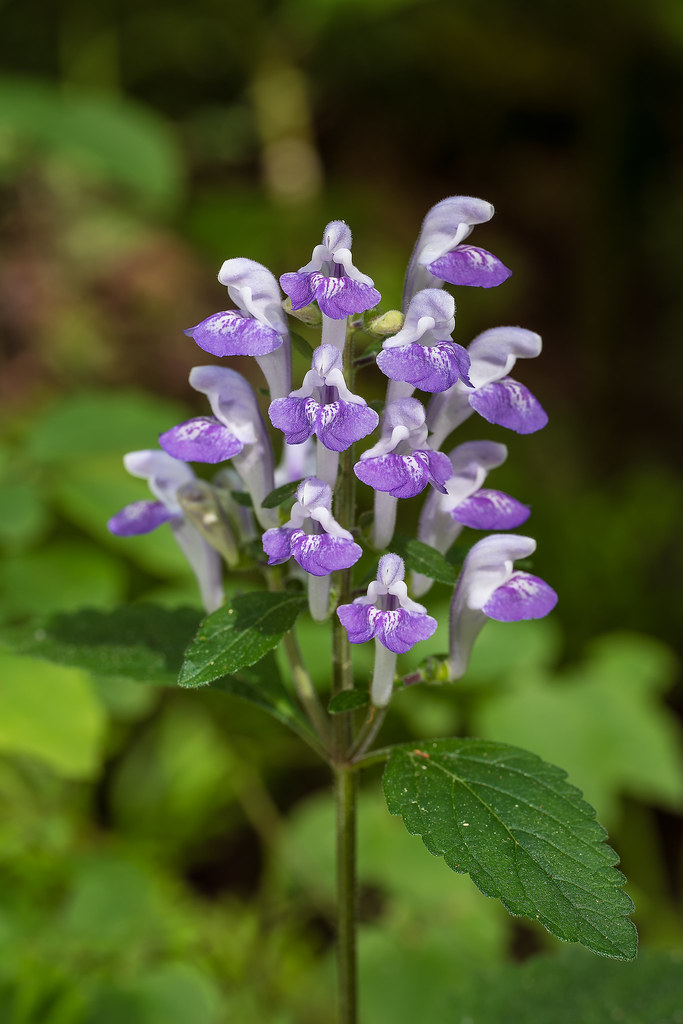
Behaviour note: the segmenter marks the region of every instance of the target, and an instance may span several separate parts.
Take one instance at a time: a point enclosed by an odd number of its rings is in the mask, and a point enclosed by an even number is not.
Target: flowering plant
[[[291,726],[332,767],[337,811],[339,1011],[342,1024],[356,1021],[356,929],[355,812],[359,772],[366,766],[386,761],[383,784],[389,810],[456,871],[469,873],[482,892],[499,898],[510,911],[539,921],[554,934],[608,956],[627,960],[635,955],[636,934],[628,915],[632,906],[594,813],[557,768],[506,744],[459,738],[374,748],[388,706],[401,684],[455,682],[465,674],[476,637],[489,618],[505,622],[544,617],[558,600],[548,583],[514,563],[533,554],[535,540],[511,531],[528,521],[530,509],[516,498],[483,484],[507,456],[507,446],[487,440],[466,441],[443,451],[453,431],[473,414],[522,435],[544,428],[548,418],[535,396],[511,375],[517,360],[538,356],[541,337],[519,326],[487,329],[466,347],[454,342],[455,300],[443,285],[490,288],[505,282],[511,272],[489,251],[466,243],[474,227],[490,220],[494,207],[479,199],[451,196],[426,215],[406,273],[402,311],[377,311],[381,293],[353,263],[351,231],[342,220],[329,223],[308,264],[279,278],[286,300],[268,269],[244,257],[225,261],[218,276],[237,308],[214,313],[186,333],[213,357],[254,356],[268,385],[270,433],[256,393],[247,379],[223,363],[193,368],[189,384],[208,399],[210,410],[160,434],[160,449],[126,454],[128,472],[147,479],[155,500],[134,502],[113,516],[108,527],[119,536],[145,533],[168,523],[196,575],[207,615],[185,657],[179,683],[190,687],[218,684],[261,705]],[[434,634],[438,620],[415,598],[427,596],[435,580],[452,585],[448,652],[402,680],[399,657]],[[326,703],[312,684],[294,624],[306,605],[315,622],[332,622],[331,692]],[[416,539],[394,535],[399,505],[424,494]],[[363,370],[373,362],[387,379],[385,402],[369,402],[358,392]],[[289,664],[290,686],[273,698],[270,652],[281,642]],[[355,677],[351,647],[375,640],[372,679]],[[453,546],[464,526],[488,534],[468,548],[456,581]],[[321,328],[320,343],[313,350],[289,328],[293,319]],[[223,601],[222,567],[232,575],[245,572],[243,592]],[[292,380],[292,343],[306,351],[309,364],[300,380]],[[189,463],[221,466],[210,482],[196,476]],[[357,515],[357,498],[373,501],[372,525]],[[254,574],[265,582],[265,590],[253,590]]]

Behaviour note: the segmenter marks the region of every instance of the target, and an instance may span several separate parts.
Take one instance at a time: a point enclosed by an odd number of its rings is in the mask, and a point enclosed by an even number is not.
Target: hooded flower
[[[463,243],[475,226],[490,220],[495,208],[485,201],[471,197],[455,196],[443,200],[430,209],[425,218],[407,271],[404,295],[404,310],[408,308],[409,302],[418,291],[427,287],[440,287],[445,282],[456,285],[491,287],[499,285],[511,275],[511,271],[495,256],[486,250]]]
[[[381,299],[380,293],[374,288],[372,279],[358,271],[353,264],[351,252],[352,235],[348,227],[343,221],[332,221],[325,228],[322,243],[314,248],[310,262],[295,273],[287,273],[281,276],[280,284],[290,299],[293,310],[299,310],[315,301],[324,315],[335,320],[344,320],[350,315],[360,313],[373,308]]]
[[[480,530],[506,530],[515,528],[525,522],[530,514],[530,508],[504,492],[482,487],[489,471],[502,465],[507,457],[507,446],[489,441],[470,441],[460,445],[449,453],[453,473],[445,483],[445,493],[432,491],[428,496],[423,507],[418,528],[418,539],[444,554],[457,538],[464,526]],[[426,593],[432,582],[430,578],[414,573],[412,583],[414,592],[419,595]]]
[[[218,276],[219,281],[228,287],[229,296],[239,309],[215,313],[184,333],[189,336],[205,351],[217,356],[255,356],[268,381],[273,398],[286,393],[291,383],[288,325],[281,306],[281,293],[275,278],[269,270],[255,261],[244,258],[234,258],[224,262]]]
[[[418,400],[411,398],[401,398],[386,407],[382,421],[382,435],[380,441],[361,455],[361,460],[353,467],[356,476],[377,491],[386,492],[396,498],[406,498],[416,496],[430,483],[439,490],[443,491],[445,482],[451,472],[450,462],[445,454],[432,450],[427,442],[427,428],[424,408]]]
[[[131,475],[146,479],[156,501],[137,501],[125,507],[108,521],[108,528],[113,534],[123,537],[148,533],[166,522],[170,523],[175,538],[188,561],[197,579],[205,607],[210,612],[222,605],[221,560],[217,551],[204,540],[198,531],[185,517],[178,492],[197,480],[190,466],[162,451],[143,450],[129,453],[124,456],[124,465]]]
[[[382,349],[377,358],[377,364],[382,372],[394,381],[402,381],[427,392],[443,392],[459,381],[471,387],[468,375],[470,359],[465,349],[450,339],[455,326],[455,302],[450,294],[434,288],[419,291],[411,300],[402,329],[392,337],[383,342]]]
[[[161,434],[159,440],[164,451],[178,459],[208,463],[217,463],[229,458],[252,498],[257,516],[263,526],[270,526],[277,519],[273,511],[260,508],[263,499],[274,487],[272,450],[263,420],[252,388],[240,374],[226,367],[218,366],[194,367],[190,374],[190,384],[209,398],[213,416],[196,417]]]
[[[409,598],[404,580],[405,568],[403,560],[396,554],[386,554],[380,559],[376,581],[370,583],[366,596],[357,598],[350,604],[339,606],[337,614],[348,635],[350,643],[358,644],[376,638],[376,664],[371,693],[372,702],[377,706],[385,706],[389,701],[393,685],[395,655],[409,650],[418,642],[429,638],[437,628],[437,621],[427,613],[424,607]],[[379,644],[393,654],[393,659],[386,658],[379,649]]]
[[[452,680],[460,678],[466,672],[474,642],[487,618],[508,622],[545,617],[557,604],[557,594],[545,581],[526,572],[513,569],[515,560],[528,557],[535,551],[536,543],[532,538],[509,534],[493,534],[474,544],[467,555],[451,601],[449,667]]]
[[[313,354],[312,367],[306,374],[301,388],[290,393],[289,397],[279,399],[270,404],[269,415],[274,426],[283,431],[288,446],[301,444],[314,434],[327,449],[337,452],[344,451],[357,441],[371,433],[379,424],[379,417],[375,411],[367,407],[365,399],[348,391],[342,369],[342,354],[335,346],[326,344],[318,347]]]
[[[331,514],[332,492],[328,484],[314,476],[302,481],[297,490],[297,500],[292,508],[289,521],[282,527],[268,529],[263,536],[263,550],[268,556],[268,565],[279,564],[293,557],[306,572],[314,576],[325,576],[334,571],[349,568],[361,557],[362,549],[354,541],[351,533],[340,526]]]
[[[431,434],[430,441],[434,446],[440,446],[449,434],[475,411],[488,421],[505,427],[521,434],[531,433],[543,428],[549,418],[536,398],[525,386],[508,376],[518,358],[534,358],[541,352],[542,342],[539,335],[520,327],[498,327],[486,331],[476,337],[469,346],[471,388],[466,388],[460,380],[447,391],[433,396],[428,407],[427,420]]]

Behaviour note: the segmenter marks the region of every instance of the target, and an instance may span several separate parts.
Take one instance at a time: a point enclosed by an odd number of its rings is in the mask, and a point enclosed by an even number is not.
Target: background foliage
[[[0,657],[0,1016],[11,1024],[130,1024],[325,1021],[330,975],[332,872],[327,778],[309,753],[278,725],[224,693],[174,690],[172,666],[139,649],[99,673],[47,649],[35,617],[150,600],[168,609],[196,606],[195,589],[168,534],[114,541],[105,519],[144,490],[121,469],[122,452],[154,444],[157,434],[197,408],[185,380],[198,352],[181,331],[224,303],[214,276],[223,258],[244,254],[282,272],[302,265],[327,218],[343,216],[354,229],[358,263],[393,305],[420,220],[429,205],[452,192],[481,195],[499,211],[481,240],[515,270],[512,280],[493,292],[459,296],[457,341],[499,323],[520,323],[543,334],[547,349],[524,376],[552,416],[549,430],[510,444],[510,458],[495,483],[534,506],[535,569],[559,590],[561,602],[549,623],[486,628],[469,675],[457,688],[414,687],[396,696],[387,739],[464,734],[518,744],[567,769],[607,825],[628,877],[645,952],[633,966],[591,959],[512,919],[424,849],[380,808],[377,779],[368,779],[362,822],[362,995],[367,1020],[449,1019],[457,1011],[485,1024],[541,1019],[560,1005],[569,1020],[675,1021],[680,1002],[681,892],[680,603],[682,484],[676,459],[681,430],[679,249],[683,16],[676,0],[571,5],[393,0],[273,0],[229,7],[214,0],[42,4],[4,0],[0,100],[0,323],[2,331],[0,474],[0,619],[6,651]],[[321,684],[329,665],[326,631],[302,620],[301,633]],[[445,650],[444,625],[419,655]],[[367,652],[358,651],[358,678],[368,671]],[[445,610],[448,590],[433,591]]]

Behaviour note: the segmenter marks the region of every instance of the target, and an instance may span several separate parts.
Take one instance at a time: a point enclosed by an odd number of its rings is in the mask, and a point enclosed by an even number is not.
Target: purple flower
[[[143,450],[129,453],[124,456],[124,464],[129,473],[147,480],[156,501],[139,501],[127,506],[109,520],[108,529],[116,535],[125,537],[150,532],[165,522],[169,522],[175,538],[186,557],[197,579],[205,607],[209,613],[222,605],[221,560],[218,552],[205,541],[197,529],[185,518],[178,496],[179,490],[197,480],[190,466],[162,451]]]
[[[177,459],[207,463],[215,463],[231,458],[233,465],[251,496],[259,522],[266,528],[276,521],[276,511],[261,509],[261,501],[274,487],[272,449],[256,398],[250,385],[240,374],[224,366],[193,367],[189,378],[191,386],[209,398],[213,417],[198,417],[178,425],[160,435],[159,441],[165,452]]]
[[[416,496],[430,483],[439,490],[444,491],[444,485],[451,472],[450,462],[445,454],[432,450],[427,443],[427,432],[425,412],[420,402],[412,398],[401,398],[387,406],[382,419],[382,435],[380,441],[372,448],[363,453],[360,460],[353,468],[356,476],[377,491],[386,492],[396,498],[404,498]]]
[[[350,250],[352,239],[350,230],[343,221],[332,221],[325,228],[322,243],[314,248],[310,262],[295,273],[287,273],[281,276],[280,281],[282,288],[291,300],[292,310],[298,310],[315,301],[324,315],[335,320],[342,320],[351,315],[363,312],[376,306],[382,297],[374,287],[372,279],[358,271],[353,264]]]
[[[527,520],[530,513],[529,508],[503,492],[482,487],[489,471],[503,464],[507,457],[507,446],[489,441],[473,441],[463,443],[451,451],[449,457],[453,472],[445,484],[445,493],[431,492],[423,506],[418,528],[418,539],[445,553],[465,526],[481,530],[506,530],[515,528]],[[430,578],[414,573],[412,583],[414,592],[419,595],[426,593],[432,583]]]
[[[384,374],[393,380],[406,382],[424,391],[435,393],[445,391],[459,380],[470,387],[469,375],[470,358],[465,349],[450,339],[455,325],[455,302],[450,294],[433,288],[419,291],[410,302],[403,327],[396,335],[384,341],[381,352],[377,355],[377,364]]]
[[[408,651],[418,642],[431,637],[437,627],[437,621],[428,615],[425,608],[408,597],[405,581],[405,567],[402,559],[396,554],[386,554],[379,561],[377,580],[370,583],[365,597],[356,598],[352,604],[342,605],[337,609],[337,615],[347,631],[350,643],[358,644],[376,638],[376,659],[371,694],[372,703],[381,707],[388,704],[392,690],[396,654]],[[393,658],[388,658],[381,653],[380,646],[393,654]]]
[[[491,287],[499,285],[511,275],[511,271],[496,257],[485,249],[462,244],[470,234],[474,226],[490,220],[494,212],[493,206],[485,201],[471,197],[455,196],[443,200],[430,209],[425,218],[408,268],[404,293],[404,310],[417,292],[426,287],[440,287],[445,282],[457,285]]]
[[[471,548],[465,560],[451,603],[449,668],[452,679],[460,678],[466,671],[475,639],[488,618],[506,622],[545,617],[555,606],[558,600],[555,591],[541,579],[524,571],[515,571],[513,563],[517,559],[530,557],[536,547],[536,542],[529,537],[507,534],[495,534],[481,540]]]
[[[523,434],[535,432],[546,425],[548,417],[535,396],[523,385],[508,376],[517,359],[537,357],[543,344],[539,335],[520,327],[498,327],[484,332],[476,337],[469,346],[471,389],[466,388],[460,380],[446,391],[433,396],[428,407],[427,420],[431,434],[430,443],[438,448],[452,431],[469,417],[474,409],[488,421]]]
[[[230,297],[239,309],[215,313],[184,333],[193,338],[200,348],[216,356],[255,356],[267,380],[273,397],[288,393],[291,382],[289,341],[287,321],[281,306],[281,294],[275,277],[262,265],[247,258],[234,258],[224,262],[218,276],[219,281],[227,286]]]
[[[269,414],[272,424],[284,432],[287,445],[300,445],[314,434],[325,447],[336,452],[344,451],[357,441],[371,433],[380,422],[377,413],[367,407],[364,399],[348,391],[343,374],[341,352],[334,345],[321,345],[314,351],[311,368],[306,374],[301,388],[290,393],[289,397],[278,399],[270,405]]]
[[[314,576],[327,576],[333,571],[350,568],[361,557],[362,549],[353,540],[351,533],[340,526],[331,514],[332,492],[329,484],[315,477],[310,477],[301,483],[297,491],[297,500],[292,508],[289,521],[282,527],[268,529],[263,536],[263,548],[268,557],[268,564],[272,565],[281,563],[293,557],[306,572]]]

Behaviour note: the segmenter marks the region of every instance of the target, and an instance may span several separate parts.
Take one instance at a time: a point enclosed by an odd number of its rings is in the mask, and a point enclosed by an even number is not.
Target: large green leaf
[[[637,950],[637,932],[628,917],[633,905],[621,888],[624,876],[614,868],[619,858],[604,842],[606,833],[596,820],[594,810],[582,800],[580,792],[566,782],[566,773],[530,753],[501,743],[467,739],[447,739],[428,742],[421,750],[406,746],[393,750],[384,773],[384,791],[390,813],[401,815],[409,832],[420,835],[431,853],[443,857],[453,870],[468,873],[484,894],[499,898],[511,913],[537,920],[552,933],[565,940],[579,942],[595,952],[618,959],[633,959]]]
[[[253,665],[278,644],[282,637],[292,626],[307,601],[301,593],[286,592],[280,593],[255,592],[239,595],[211,614],[202,622],[196,637],[187,652],[179,677],[180,686],[196,687],[213,683],[225,675]]]
[[[173,685],[176,681],[185,649],[192,639],[201,617],[199,610],[184,608],[171,610],[151,605],[138,605],[105,612],[87,609],[71,614],[59,614],[18,629],[5,628],[0,635],[0,640],[13,651],[38,657],[64,665],[82,668],[104,676],[121,677],[163,685]]]

